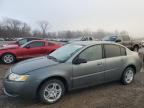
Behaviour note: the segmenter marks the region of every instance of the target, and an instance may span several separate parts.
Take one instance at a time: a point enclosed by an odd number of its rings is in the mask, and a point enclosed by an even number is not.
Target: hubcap
[[[128,70],[126,73],[125,80],[127,83],[131,83],[131,82],[133,79],[134,74],[132,70]]]
[[[62,90],[61,86],[57,83],[52,83],[48,84],[44,90],[44,98],[49,102],[54,102],[58,100],[61,96],[62,94]]]
[[[7,63],[12,63],[14,59],[13,56],[14,55],[8,54],[4,56],[4,62]]]

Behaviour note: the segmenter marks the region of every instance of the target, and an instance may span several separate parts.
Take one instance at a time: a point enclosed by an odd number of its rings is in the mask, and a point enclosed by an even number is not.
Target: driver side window
[[[97,60],[102,59],[102,49],[101,45],[97,45],[90,47],[83,51],[79,56],[80,59],[83,59],[87,61],[93,61]]]
[[[45,43],[43,42],[33,42],[28,45],[30,48],[42,47],[45,46]]]

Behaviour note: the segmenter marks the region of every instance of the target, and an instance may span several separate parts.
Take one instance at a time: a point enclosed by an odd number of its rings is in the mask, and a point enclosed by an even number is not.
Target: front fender
[[[61,65],[62,64],[55,66],[51,67],[47,67],[35,70],[29,73],[30,75],[30,79],[28,80],[32,81],[36,81],[37,82],[37,86],[38,88],[40,84],[47,79],[51,78],[52,77],[60,77],[64,79],[65,79],[66,83],[67,83],[69,88],[67,89],[71,89],[72,87],[72,66],[68,64],[63,64]]]

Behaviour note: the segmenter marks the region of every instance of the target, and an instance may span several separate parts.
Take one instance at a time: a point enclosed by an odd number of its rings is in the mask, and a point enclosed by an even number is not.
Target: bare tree
[[[21,24],[22,23],[18,20],[13,19],[9,18],[5,18],[4,20],[3,18],[3,22],[5,26],[9,29],[16,29],[14,30],[18,29]]]
[[[120,35],[128,35],[130,34],[126,31],[124,30],[120,32]]]
[[[46,21],[42,20],[44,21],[39,21],[38,24],[41,30],[43,37],[44,38],[45,37],[47,33],[49,28],[50,28],[50,25],[48,21]]]
[[[34,37],[39,37],[39,39],[42,35],[40,31],[38,30],[34,30],[33,29],[32,34]]]
[[[31,35],[30,31],[31,33],[31,28],[25,23],[23,23],[21,29],[21,31],[22,37],[29,36]]]
[[[19,37],[23,37],[30,36],[30,27],[25,23],[15,19],[8,18],[4,18],[3,21],[2,26],[3,24],[3,27],[6,32],[5,36],[6,34],[7,36],[8,37],[13,37],[11,38]]]

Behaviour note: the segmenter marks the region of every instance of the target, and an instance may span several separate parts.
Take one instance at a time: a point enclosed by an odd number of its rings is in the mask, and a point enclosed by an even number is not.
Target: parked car
[[[8,41],[13,41],[13,39],[11,38],[6,38],[3,40]]]
[[[51,55],[36,58],[27,60],[19,63],[11,67],[7,73],[4,80],[4,91],[6,95],[16,97],[18,96],[30,98],[39,97],[41,101],[50,104],[57,102],[64,94],[66,91],[70,91],[76,89],[95,85],[104,83],[118,80],[122,81],[122,83],[126,85],[132,83],[135,74],[140,71],[141,67],[141,62],[138,53],[130,51],[129,49],[119,44],[107,42],[102,42],[89,41],[85,42],[77,42],[66,45],[58,49],[50,54]]]
[[[0,41],[4,41],[4,39],[2,38],[0,38]]]
[[[35,57],[48,54],[52,52],[61,46],[60,44],[56,44],[56,43],[49,42],[42,40],[36,40],[28,42],[25,44],[20,46],[15,44],[15,45],[13,44],[0,48],[0,57],[3,63],[7,64],[14,63],[16,60],[29,58],[34,57]]]
[[[89,36],[82,36],[84,37],[74,38],[76,39],[72,39],[67,43],[71,43],[77,41],[94,41],[95,39],[93,37]]]
[[[29,37],[25,38],[17,38],[17,41],[12,42],[4,45],[3,46],[13,45],[17,45],[20,46],[24,44],[33,40],[43,40],[43,39],[32,37]]]
[[[139,41],[137,41],[131,38],[127,35],[122,35],[120,36],[114,35],[112,36],[107,36],[102,39],[102,41],[110,41],[119,43],[125,46],[131,50],[134,51],[138,52],[139,48],[141,48],[141,42]]]

